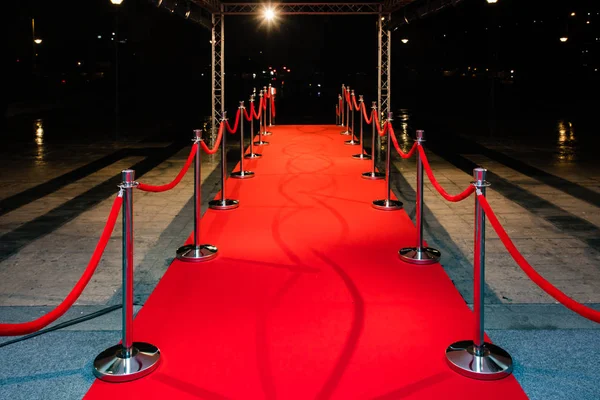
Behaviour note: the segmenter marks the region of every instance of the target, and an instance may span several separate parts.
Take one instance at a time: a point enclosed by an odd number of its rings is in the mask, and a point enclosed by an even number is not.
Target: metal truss
[[[225,58],[224,27],[223,4],[220,7],[221,12],[212,14],[212,68],[212,117],[211,146],[216,139],[219,124],[224,114],[225,106],[224,92],[225,86]]]
[[[391,98],[391,31],[389,28],[389,23],[391,19],[391,14],[382,12],[379,16],[378,21],[378,109],[383,118],[386,118],[391,106],[390,102]]]
[[[365,3],[270,3],[271,7],[280,15],[335,15],[372,15],[379,14],[381,3],[377,2]],[[225,15],[255,15],[264,13],[264,4],[258,3],[223,3]]]
[[[417,0],[385,0],[383,4],[383,8],[387,13],[391,13],[400,9]]]
[[[192,2],[204,8],[212,13],[220,13],[221,9],[221,4],[223,3],[219,0],[192,0]]]

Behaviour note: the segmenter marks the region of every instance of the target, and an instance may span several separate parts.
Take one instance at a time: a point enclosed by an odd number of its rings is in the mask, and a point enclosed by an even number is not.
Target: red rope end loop
[[[237,130],[239,125],[241,113],[241,110],[238,108],[235,119],[235,123],[233,128],[230,127],[229,121],[225,121],[227,129],[230,134],[234,134]]]

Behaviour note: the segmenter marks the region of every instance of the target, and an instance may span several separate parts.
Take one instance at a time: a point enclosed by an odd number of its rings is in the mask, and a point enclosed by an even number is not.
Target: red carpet
[[[188,264],[174,261],[135,320],[134,340],[151,342],[162,350],[162,363],[154,373],[137,381],[117,385],[96,381],[88,392],[87,399],[125,398],[180,399],[482,399],[522,399],[526,396],[513,376],[500,381],[484,382],[464,378],[447,368],[444,351],[454,341],[472,338],[473,316],[440,265],[417,267],[399,261],[397,249],[415,244],[416,229],[404,211],[385,212],[372,209],[370,201],[384,197],[385,182],[362,180],[360,173],[369,170],[370,162],[350,158],[360,148],[342,144],[348,138],[339,134],[341,128],[330,126],[283,126],[274,128],[274,135],[267,138],[271,145],[261,148],[264,158],[245,163],[245,167],[256,172],[254,180],[228,180],[228,197],[240,199],[240,208],[232,211],[207,211],[202,224],[204,241],[219,247],[218,259],[202,264]]]

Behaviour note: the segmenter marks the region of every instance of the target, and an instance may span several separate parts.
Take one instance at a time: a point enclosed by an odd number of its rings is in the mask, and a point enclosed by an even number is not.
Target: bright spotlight
[[[275,17],[275,12],[273,8],[269,7],[267,7],[266,9],[265,7],[264,16],[265,20],[270,21],[272,21]]]
[[[402,40],[401,38],[401,42],[405,44],[408,43],[409,40],[407,38],[403,38]]]
[[[42,43],[42,39],[41,39],[38,38],[34,39],[35,44],[40,44]]]
[[[559,40],[562,42],[566,42],[568,39],[568,37],[564,36],[562,38],[561,36]]]

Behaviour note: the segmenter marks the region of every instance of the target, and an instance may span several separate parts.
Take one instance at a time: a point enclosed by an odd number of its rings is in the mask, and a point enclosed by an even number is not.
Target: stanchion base
[[[437,249],[426,247],[419,248],[413,247],[411,248],[403,248],[398,252],[401,259],[408,263],[421,265],[425,265],[437,263],[441,257],[441,253]]]
[[[349,135],[351,134],[349,130],[346,130],[339,133],[342,135]]]
[[[344,144],[349,145],[360,145],[360,141],[359,141],[352,139],[344,142],[346,143]]]
[[[391,200],[383,199],[381,200],[376,200],[372,202],[372,205],[375,209],[388,211],[399,210],[403,208],[403,203],[397,200]]]
[[[110,347],[98,355],[94,361],[93,372],[96,377],[101,380],[115,383],[131,381],[141,378],[151,373],[158,367],[160,359],[160,351],[157,347],[147,343],[141,342],[134,342],[131,351],[131,356],[126,358],[122,355],[123,348],[121,344]]]
[[[276,125],[274,124],[269,124],[268,127],[273,127]]]
[[[266,131],[261,134],[264,136],[268,136],[272,135],[272,132],[268,131]]]
[[[252,171],[237,171],[231,173],[230,177],[236,179],[246,179],[253,178],[255,175],[256,174]]]
[[[376,180],[380,180],[385,179],[385,173],[381,172],[366,172],[361,174],[364,179]]]
[[[265,141],[258,141],[254,142],[254,145],[257,146],[262,146],[269,145],[269,142]]]
[[[213,200],[208,203],[209,204],[209,208],[217,210],[227,210],[234,209],[239,207],[239,201],[237,200],[225,199],[223,200]]]
[[[358,154],[352,155],[353,158],[361,160],[371,160],[371,156],[363,153],[364,154]]]
[[[249,159],[253,159],[262,157],[262,154],[256,153],[251,153],[244,155],[244,158]]]
[[[512,357],[503,349],[495,345],[486,342],[483,346],[483,354],[479,356],[475,354],[475,346],[473,341],[459,341],[449,346],[446,350],[446,356],[448,364],[454,371],[464,376],[475,379],[484,380],[495,380],[507,377],[512,373],[513,367]]]
[[[216,257],[218,252],[218,248],[214,246],[206,244],[200,245],[186,245],[179,248],[176,253],[176,258],[182,261],[189,262],[200,262],[212,260]]]

